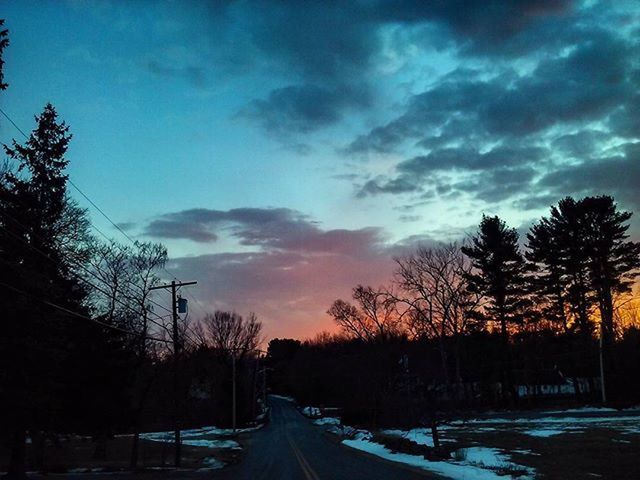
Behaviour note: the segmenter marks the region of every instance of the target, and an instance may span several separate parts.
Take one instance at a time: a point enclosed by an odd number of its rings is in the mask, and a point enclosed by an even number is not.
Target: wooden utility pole
[[[172,307],[172,338],[174,353],[173,358],[174,362],[173,383],[174,419],[175,464],[176,469],[181,466],[181,445],[180,416],[181,418],[178,365],[180,350],[180,343],[178,325],[178,311],[177,288],[185,286],[197,284],[197,281],[187,282],[176,282],[174,279],[170,284],[153,287],[148,290],[167,289],[171,289]]]

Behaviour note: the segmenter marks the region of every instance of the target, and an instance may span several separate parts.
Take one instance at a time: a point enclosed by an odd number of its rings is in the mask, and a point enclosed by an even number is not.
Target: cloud
[[[544,176],[538,183],[538,187],[545,188],[559,196],[570,194],[577,195],[589,195],[612,194],[629,208],[640,209],[640,193],[638,189],[640,182],[640,142],[624,144],[618,148],[618,152],[615,156],[590,160],[560,168]]]
[[[532,167],[549,153],[542,147],[523,146],[519,148],[507,146],[499,146],[486,152],[480,152],[466,147],[435,150],[426,155],[416,157],[401,162],[395,167],[396,177],[391,179],[379,177],[364,184],[357,193],[358,197],[381,194],[420,193],[432,195],[424,190],[426,186],[434,187],[438,196],[449,196],[458,192],[465,192],[476,198],[486,201],[498,201],[523,190],[536,175],[536,170]],[[442,176],[442,173],[463,173],[465,179],[456,181]]]
[[[378,2],[379,16],[408,24],[430,22],[439,25],[444,31],[452,36],[454,40],[464,52],[471,53],[520,52],[527,47],[520,37],[528,37],[527,33],[542,24],[548,26],[549,20],[560,19],[570,14],[573,1],[567,0],[503,0],[499,1],[473,0],[448,0],[425,2],[418,0],[395,0]]]
[[[240,116],[255,120],[267,131],[281,135],[289,135],[297,133],[308,133],[338,122],[346,111],[367,106],[370,100],[367,90],[344,86],[334,87],[323,87],[315,85],[294,85],[272,90],[266,98],[253,100],[244,108],[240,112]]]
[[[377,287],[390,282],[394,267],[393,257],[406,254],[420,244],[434,244],[433,240],[425,235],[409,237],[396,243],[388,243],[386,234],[380,227],[369,227],[358,229],[322,229],[307,216],[295,210],[283,208],[244,208],[228,210],[193,209],[163,215],[149,223],[145,232],[148,236],[197,239],[228,234],[238,239],[242,244],[258,247],[250,252],[231,251],[172,259],[167,268],[179,278],[198,278],[198,291],[194,292],[207,308],[231,309],[241,312],[256,311],[265,322],[268,336],[306,337],[322,329],[334,329],[332,322],[325,312],[335,299],[348,297],[356,284],[366,284]],[[187,228],[191,223],[196,227]]]
[[[238,240],[241,245],[259,247],[265,250],[278,250],[296,252],[317,252],[359,255],[365,254],[368,248],[372,248],[383,240],[383,233],[380,228],[370,227],[352,230],[342,229],[323,230],[305,215],[295,210],[284,208],[239,208],[225,211],[208,209],[192,209],[163,215],[153,220],[146,226],[144,233],[148,236],[160,238],[186,239],[202,243],[216,242],[222,235],[228,235]]]

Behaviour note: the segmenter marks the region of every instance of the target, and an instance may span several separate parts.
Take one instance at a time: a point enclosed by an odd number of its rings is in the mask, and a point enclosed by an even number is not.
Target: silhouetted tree
[[[396,300],[386,292],[359,285],[353,289],[353,298],[357,303],[357,307],[340,299],[334,302],[327,312],[348,336],[364,341],[385,341],[396,336],[401,333],[401,317],[396,308]]]
[[[231,357],[242,358],[249,353],[255,351],[261,342],[262,324],[254,313],[250,313],[249,317],[245,320],[242,316],[234,312],[217,311],[212,314],[206,314],[202,321],[204,329],[204,341],[206,345],[221,352],[226,356]]]
[[[14,142],[5,148],[6,154],[19,165],[16,171],[8,171],[4,173],[0,213],[2,224],[0,258],[7,268],[3,268],[4,335],[12,341],[3,347],[3,365],[14,365],[4,373],[0,396],[5,403],[3,411],[10,412],[13,444],[9,473],[18,479],[24,472],[26,430],[38,431],[61,411],[60,400],[65,381],[65,373],[62,367],[66,353],[65,346],[73,332],[71,322],[78,321],[77,315],[88,315],[89,311],[85,308],[86,290],[74,274],[78,254],[85,249],[80,245],[89,235],[83,214],[66,195],[66,153],[71,136],[64,122],[60,122],[54,107],[48,104],[36,119],[37,125],[24,145]],[[10,292],[7,285],[17,288],[20,293]]]
[[[460,337],[468,332],[475,323],[473,314],[480,302],[481,296],[469,289],[468,276],[471,272],[471,262],[463,255],[459,245],[454,243],[430,248],[419,247],[417,252],[404,258],[395,259],[398,267],[395,273],[395,280],[400,290],[400,295],[395,297],[398,302],[408,306],[410,312],[405,316],[408,330],[417,338],[433,338],[438,342],[442,363],[444,380],[448,387],[450,381],[448,355],[448,344],[452,345],[452,351],[455,362],[455,381],[460,382]]]
[[[4,64],[3,56],[4,50],[9,44],[8,31],[7,29],[2,29],[1,27],[4,25],[5,21],[4,19],[0,19],[0,86],[0,90],[5,90],[9,84],[4,83],[4,74],[3,70]]]
[[[509,340],[509,327],[522,322],[529,303],[527,298],[526,277],[527,267],[518,245],[519,236],[515,229],[508,228],[504,221],[497,217],[483,216],[478,232],[471,240],[471,245],[462,247],[462,252],[471,259],[475,271],[467,275],[471,290],[484,296],[486,300],[481,318],[486,321],[496,321],[500,327],[503,353],[503,372],[502,379],[503,395],[509,393],[513,401],[517,400],[517,392],[514,384],[513,370]]]
[[[584,216],[586,225],[584,241],[586,245],[585,250],[588,261],[590,287],[594,290],[600,313],[605,341],[609,343],[613,340],[615,330],[614,325],[614,297],[619,294],[629,292],[640,267],[640,243],[628,240],[629,219],[633,216],[631,212],[623,211],[618,211],[614,199],[609,196],[600,196],[596,197],[587,197],[577,202]]]

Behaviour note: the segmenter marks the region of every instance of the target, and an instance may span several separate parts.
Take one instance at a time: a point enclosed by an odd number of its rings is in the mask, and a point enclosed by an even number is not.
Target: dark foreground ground
[[[452,442],[459,448],[478,445],[512,453],[511,459],[518,464],[535,469],[536,478],[547,480],[594,479],[640,480],[640,409],[622,411],[581,409],[572,411],[504,412],[483,415],[468,422],[455,422],[442,429],[442,440]],[[272,396],[270,402],[272,410],[270,423],[260,430],[239,436],[238,440],[244,447],[242,458],[220,457],[221,453],[198,447],[185,447],[183,459],[192,468],[181,470],[148,468],[140,473],[95,473],[33,475],[32,478],[65,479],[115,480],[144,479],[281,480],[381,480],[439,478],[426,472],[415,470],[352,450],[340,444],[338,438],[326,433],[298,412],[293,403]],[[171,463],[172,447],[171,443],[145,442],[145,454],[152,465]],[[202,459],[213,454],[232,464],[221,470],[198,471],[197,467],[202,465]],[[112,459],[126,459],[129,446],[123,439],[117,439],[122,451],[110,451],[111,467],[126,468],[126,460],[120,465]],[[78,448],[88,449],[85,456],[90,454],[91,442],[83,442]],[[60,454],[72,450],[68,447],[51,454],[61,460]],[[552,436],[535,435],[536,432],[554,431]],[[161,457],[167,457],[167,462],[157,462]]]
[[[42,475],[33,475],[32,478],[65,479],[72,478],[98,480],[114,479],[121,480],[137,479],[156,480],[189,479],[254,480],[410,480],[438,477],[364,454],[341,445],[320,429],[314,426],[296,410],[293,403],[281,399],[271,398],[271,421],[263,428],[241,439],[247,453],[241,462],[227,467],[221,470],[208,471],[178,470],[149,470],[139,473],[54,474]]]

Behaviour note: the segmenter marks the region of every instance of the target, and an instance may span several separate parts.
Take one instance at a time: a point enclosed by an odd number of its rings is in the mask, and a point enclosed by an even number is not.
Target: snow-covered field
[[[183,445],[220,450],[242,450],[242,446],[235,440],[227,437],[233,435],[233,429],[223,429],[212,426],[194,429],[184,430],[181,431],[181,441]],[[174,443],[174,431],[165,431],[163,432],[153,432],[140,434],[140,438],[148,441]],[[203,461],[204,466],[200,470],[204,471],[214,469],[224,468],[225,463],[211,455]],[[261,427],[251,427],[253,428],[236,429],[236,433],[244,433],[256,430]]]
[[[568,416],[566,413],[585,413],[574,408],[574,410],[565,411],[565,415],[558,415],[530,418],[518,418],[514,419],[504,418],[474,419],[466,421],[458,421],[450,423],[449,428],[475,428],[486,431],[498,431],[506,428],[510,431],[538,437],[548,437],[566,433],[581,433],[596,428],[604,428],[618,431],[622,433],[640,434],[640,417],[636,415],[598,416]],[[604,411],[595,411],[591,410],[587,413],[607,413]],[[550,413],[559,413],[555,411]]]

